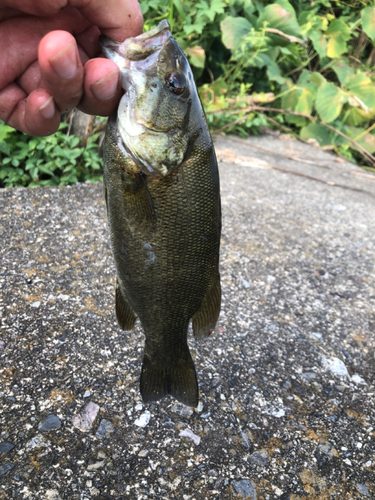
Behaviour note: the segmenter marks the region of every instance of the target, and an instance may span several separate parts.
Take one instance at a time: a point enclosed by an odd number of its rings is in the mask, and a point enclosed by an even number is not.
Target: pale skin
[[[61,114],[76,107],[89,114],[108,116],[116,109],[122,93],[120,73],[115,63],[102,57],[98,40],[100,33],[117,41],[141,34],[143,21],[140,7],[137,0],[0,0],[0,119],[16,129],[34,136],[44,136],[52,134],[58,129]]]

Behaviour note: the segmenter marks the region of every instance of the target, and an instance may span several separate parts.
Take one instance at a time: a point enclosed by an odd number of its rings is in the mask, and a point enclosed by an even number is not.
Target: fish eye
[[[166,83],[169,90],[173,93],[177,95],[181,95],[184,91],[186,86],[186,80],[184,75],[178,72],[171,72],[166,78]]]

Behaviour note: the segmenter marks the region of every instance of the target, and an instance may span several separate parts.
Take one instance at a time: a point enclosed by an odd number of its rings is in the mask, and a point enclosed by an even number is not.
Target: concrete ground
[[[114,269],[105,219],[101,185],[87,184],[64,188],[7,189],[0,192],[0,275],[1,291],[0,314],[0,499],[180,499],[184,500],[219,499],[375,499],[375,305],[375,176],[315,148],[282,137],[264,136],[247,139],[218,138],[216,144],[220,167],[223,210],[221,265],[223,296],[221,319],[214,335],[199,344],[190,339],[200,382],[200,405],[194,410],[169,399],[145,407],[140,400],[139,380],[143,335],[139,326],[128,335],[117,328],[114,312]]]

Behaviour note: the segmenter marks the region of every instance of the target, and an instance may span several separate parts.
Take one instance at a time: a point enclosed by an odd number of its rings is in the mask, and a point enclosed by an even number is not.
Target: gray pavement
[[[139,325],[131,334],[119,331],[114,316],[114,270],[104,212],[101,185],[87,184],[64,188],[7,189],[0,192],[0,278],[1,288],[0,317],[0,499],[179,499],[183,500],[220,499],[375,499],[375,268],[375,176],[316,148],[281,137],[265,136],[247,139],[219,138],[215,141],[220,164],[223,211],[223,229],[221,259],[223,299],[220,323],[211,338],[197,344],[190,338],[200,383],[200,405],[194,410],[169,399],[144,407],[138,389],[143,340]]]

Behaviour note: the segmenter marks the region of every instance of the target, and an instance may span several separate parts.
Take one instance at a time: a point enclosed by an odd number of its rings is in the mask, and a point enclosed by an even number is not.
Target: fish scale
[[[187,343],[188,326],[192,319],[194,335],[199,339],[208,336],[214,328],[220,311],[220,280],[218,267],[221,220],[219,178],[215,153],[188,62],[177,43],[170,35],[168,22],[162,21],[157,28],[119,46],[107,39],[102,42],[104,53],[118,62],[125,83],[125,95],[117,113],[108,120],[104,148],[104,186],[112,249],[117,273],[116,314],[120,327],[127,331],[132,328],[138,316],[146,337],[140,385],[144,402],[155,401],[169,394],[184,403],[193,406],[198,405],[198,387],[195,369]],[[176,141],[185,151],[173,150],[167,161],[159,155],[165,144]],[[140,125],[147,97],[151,105],[147,112],[147,126]],[[180,95],[175,95],[177,86],[181,81],[184,85]],[[143,58],[137,64],[137,42]],[[129,95],[142,95],[140,103]],[[149,67],[146,55],[144,50],[151,52]],[[142,72],[144,77],[133,77],[136,71]],[[168,78],[173,81],[172,91],[168,86]],[[134,119],[139,120],[136,127],[131,127]],[[135,131],[141,135],[135,138],[131,135]],[[143,43],[146,38],[148,42],[145,50]],[[154,85],[157,79],[157,97]],[[168,134],[167,139],[158,136]],[[153,119],[152,130],[148,127]]]

